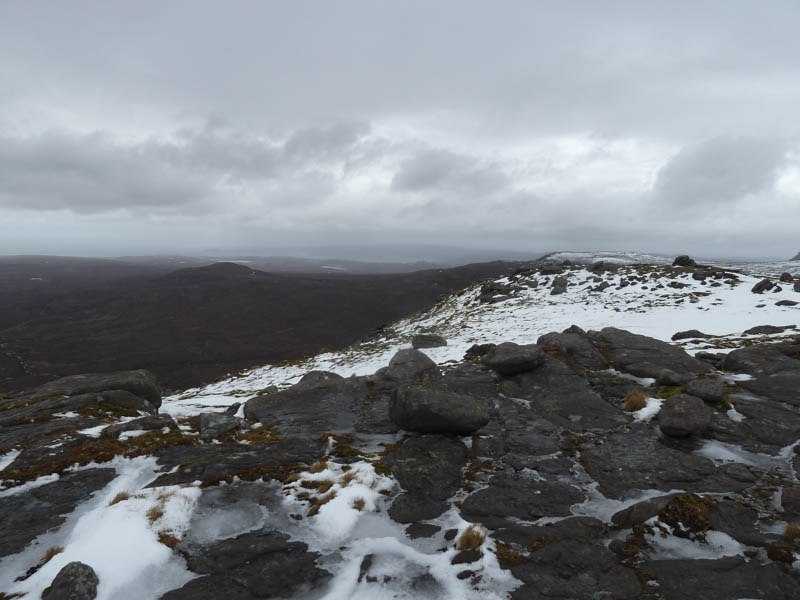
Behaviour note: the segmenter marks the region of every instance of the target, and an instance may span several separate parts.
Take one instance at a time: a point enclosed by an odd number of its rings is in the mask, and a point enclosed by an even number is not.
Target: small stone
[[[659,427],[664,434],[673,437],[684,437],[702,434],[711,426],[714,411],[699,398],[685,394],[681,394],[672,397],[665,401],[658,415]]]

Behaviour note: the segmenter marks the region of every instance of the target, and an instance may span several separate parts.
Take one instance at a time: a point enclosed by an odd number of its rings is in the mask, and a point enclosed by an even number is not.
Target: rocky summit
[[[780,302],[800,297],[776,275],[735,271],[682,259],[673,265],[534,265],[446,296],[430,311],[404,319],[346,350],[246,371],[210,385],[163,397],[156,378],[144,370],[67,377],[0,399],[0,598],[297,599],[402,598],[629,599],[660,600],[752,598],[778,600],[800,598],[800,346],[800,311]],[[765,278],[774,285],[752,288]]]

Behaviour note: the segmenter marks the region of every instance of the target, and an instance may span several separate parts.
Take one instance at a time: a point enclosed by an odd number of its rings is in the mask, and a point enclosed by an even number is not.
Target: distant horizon
[[[644,251],[628,249],[602,249],[588,250],[562,249],[539,251],[527,251],[508,249],[468,248],[469,247],[405,244],[380,245],[304,246],[254,249],[212,249],[194,252],[160,252],[133,254],[87,254],[47,253],[13,253],[0,251],[0,257],[46,257],[121,260],[150,259],[161,258],[168,259],[191,258],[234,262],[250,258],[265,259],[293,259],[315,261],[333,260],[363,263],[406,264],[420,263],[439,264],[467,264],[461,261],[469,257],[477,258],[476,262],[488,262],[494,260],[517,261],[536,260],[549,254],[566,253],[602,253],[635,254],[665,258],[673,258],[686,252],[669,253]],[[797,253],[787,257],[763,255],[755,256],[716,255],[690,254],[694,259],[724,262],[789,262]]]

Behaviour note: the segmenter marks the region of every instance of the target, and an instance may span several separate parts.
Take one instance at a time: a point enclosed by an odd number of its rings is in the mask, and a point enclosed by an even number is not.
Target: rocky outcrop
[[[692,267],[696,266],[696,262],[688,255],[680,255],[675,258],[673,262],[673,266],[688,267]]]

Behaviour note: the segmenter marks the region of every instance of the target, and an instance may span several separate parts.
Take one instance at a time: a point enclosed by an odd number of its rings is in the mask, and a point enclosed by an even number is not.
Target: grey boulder
[[[486,425],[490,418],[490,404],[486,399],[473,397],[465,394],[423,385],[402,385],[398,390],[390,406],[390,418],[400,429],[422,433],[450,433],[460,435],[467,435]]]
[[[505,342],[498,345],[483,356],[480,362],[503,376],[511,376],[530,371],[545,363],[545,354],[542,348],[536,345],[527,345],[523,346],[510,342]]]
[[[42,596],[48,600],[92,600],[96,598],[99,579],[91,566],[76,561],[69,563],[62,568],[53,581],[47,594]]]
[[[664,434],[673,437],[684,437],[701,434],[711,427],[713,415],[713,410],[700,399],[686,394],[681,394],[672,397],[665,401],[658,415],[659,427]]]

